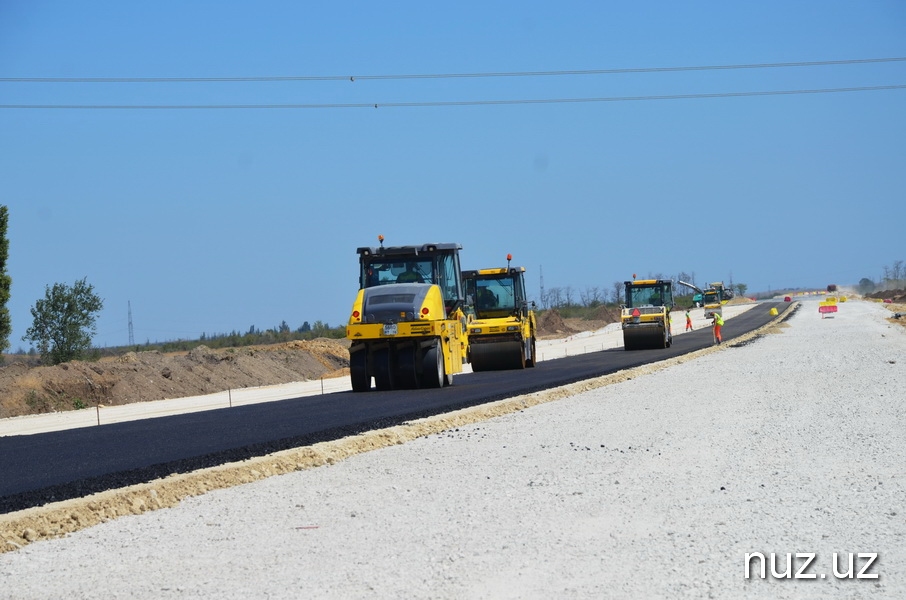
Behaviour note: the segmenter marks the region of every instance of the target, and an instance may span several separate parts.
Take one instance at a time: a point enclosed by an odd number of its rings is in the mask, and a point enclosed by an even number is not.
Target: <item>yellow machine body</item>
[[[671,318],[671,310],[673,306],[673,282],[669,280],[647,279],[649,280],[633,280],[624,282],[625,300],[621,308],[621,323],[625,350],[633,350],[649,348],[668,348],[672,343]]]
[[[709,284],[709,289],[705,290],[703,294],[703,305],[705,318],[712,318],[714,314],[722,315],[722,307],[733,295],[728,288],[724,286],[723,282],[713,282]]]
[[[723,304],[720,291],[713,289],[708,289],[703,295],[703,299],[704,317],[710,319],[715,314],[722,315],[722,308]]]
[[[533,368],[536,363],[536,323],[533,303],[527,300],[525,286],[525,267],[506,267],[464,271],[463,277],[471,318],[467,326],[469,341],[469,360],[473,371]]]
[[[350,341],[350,377],[354,391],[369,391],[373,379],[377,390],[408,389],[452,385],[452,375],[462,372],[469,351],[458,252],[461,247],[457,244],[426,244],[421,246],[359,248],[360,262],[360,285],[346,328],[346,336]]]

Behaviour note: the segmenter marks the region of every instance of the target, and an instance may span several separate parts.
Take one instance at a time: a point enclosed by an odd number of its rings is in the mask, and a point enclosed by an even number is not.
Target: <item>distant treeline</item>
[[[345,326],[332,327],[321,321],[316,321],[312,324],[306,321],[299,328],[292,330],[284,320],[279,326],[263,330],[252,325],[246,333],[241,333],[235,330],[227,334],[202,334],[198,340],[182,340],[148,343],[131,347],[124,347],[111,349],[113,354],[122,354],[123,350],[144,351],[154,350],[162,352],[188,351],[202,345],[213,349],[259,345],[275,344],[301,340],[311,340],[319,338],[341,339],[345,337]]]
[[[214,349],[274,344],[302,340],[311,340],[319,338],[340,339],[345,338],[345,326],[332,327],[318,320],[311,324],[306,321],[294,331],[283,321],[279,326],[264,330],[251,326],[247,332],[241,333],[235,330],[227,334],[202,334],[198,340],[176,340],[160,342],[147,341],[142,344],[129,345],[91,349],[85,357],[89,360],[96,360],[105,356],[119,356],[131,351],[137,352],[156,351],[165,353],[172,352],[189,351],[201,345]],[[33,348],[26,353],[22,348],[17,354],[29,356],[37,360],[37,352]]]

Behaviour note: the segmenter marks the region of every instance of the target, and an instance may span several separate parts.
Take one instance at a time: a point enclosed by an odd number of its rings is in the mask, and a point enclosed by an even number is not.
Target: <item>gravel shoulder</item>
[[[906,329],[887,322],[889,312],[875,302],[845,302],[832,318],[820,318],[816,301],[803,301],[800,309],[773,332],[743,345],[724,347],[640,373],[523,401],[522,411],[509,406],[487,420],[459,425],[451,415],[447,427],[414,439],[385,432],[383,447],[370,452],[322,456],[322,465],[188,498],[169,508],[109,520],[58,539],[37,542],[0,555],[1,598],[286,598],[309,597],[332,598],[903,598],[906,589]],[[811,580],[744,578],[745,555],[755,552],[785,556],[815,552]],[[878,553],[870,571],[877,579],[836,579],[832,574],[832,553]]]

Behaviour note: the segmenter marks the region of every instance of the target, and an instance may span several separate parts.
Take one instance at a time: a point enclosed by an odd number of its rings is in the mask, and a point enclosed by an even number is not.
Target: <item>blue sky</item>
[[[376,245],[380,233],[389,245],[460,242],[464,269],[501,266],[508,252],[527,270],[530,295],[538,299],[542,277],[546,289],[605,290],[633,275],[693,273],[698,283],[731,279],[755,292],[786,287],[818,287],[880,278],[885,266],[906,258],[906,89],[736,97],[732,93],[906,85],[906,61],[797,67],[506,77],[377,78],[367,76],[589,71],[812,62],[906,57],[906,3],[898,2],[416,2],[59,2],[0,0],[0,86],[0,203],[9,206],[12,349],[30,347],[21,339],[31,322],[30,309],[49,285],[87,279],[104,301],[94,342],[101,347],[127,344],[130,303],[136,343],[177,339],[320,320],[333,326],[345,323],[357,288],[357,246]],[[12,78],[258,78],[281,76],[328,78],[302,81],[68,83],[7,81]],[[12,105],[149,106],[280,105],[308,105],[314,108],[71,109],[7,108]],[[480,102],[697,95],[724,97],[651,100],[493,104]],[[457,107],[431,103],[478,102]]]

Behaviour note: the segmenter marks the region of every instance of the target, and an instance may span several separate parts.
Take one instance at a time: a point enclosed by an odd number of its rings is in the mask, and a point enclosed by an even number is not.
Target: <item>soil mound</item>
[[[537,318],[538,338],[561,337],[565,337],[577,332],[569,327],[556,309],[552,309],[542,312]]]
[[[621,318],[620,312],[618,309],[602,305],[595,309],[592,315],[592,320],[598,322],[604,322],[605,324],[616,323],[620,322]]]
[[[156,351],[132,352],[94,362],[75,361],[54,366],[29,366],[19,361],[0,368],[0,418],[30,414],[79,409],[97,405],[114,405],[208,394],[234,389],[279,384],[348,375],[349,358],[347,340],[321,339],[307,341],[296,341],[280,344],[222,349],[214,349],[201,345],[188,352],[166,354]]]
[[[537,318],[538,339],[554,339],[567,337],[585,331],[595,331],[613,323],[618,323],[620,319],[619,310],[605,306],[600,306],[587,318],[565,318],[555,309],[544,310]]]
[[[887,301],[888,300],[893,303],[906,303],[906,290],[902,289],[895,289],[893,290],[888,290],[872,292],[872,293],[864,295],[864,298],[867,298]]]

